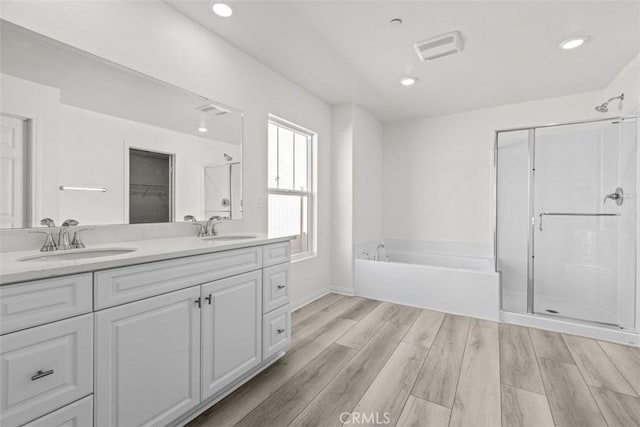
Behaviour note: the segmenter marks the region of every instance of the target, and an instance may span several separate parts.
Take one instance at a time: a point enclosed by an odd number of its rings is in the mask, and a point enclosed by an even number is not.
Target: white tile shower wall
[[[142,2],[82,1],[50,2],[10,2],[2,3],[3,19],[149,75],[238,108],[245,111],[244,162],[244,228],[249,231],[266,231],[267,122],[268,114],[272,113],[318,132],[318,214],[318,230],[328,230],[331,226],[330,185],[331,119],[328,105],[267,67],[177,12],[165,3],[157,1]],[[327,233],[318,233],[316,257],[292,265],[292,301],[299,304],[329,290],[331,264],[330,253],[331,236]]]

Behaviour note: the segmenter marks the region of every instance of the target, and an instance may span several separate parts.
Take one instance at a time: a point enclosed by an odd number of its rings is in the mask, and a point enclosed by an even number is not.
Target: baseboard
[[[353,288],[343,287],[331,287],[330,292],[346,295],[351,296],[355,295],[354,294],[354,290]]]
[[[291,307],[293,311],[297,310],[304,306],[325,295],[333,290],[329,288],[324,288],[314,293],[290,302]]]

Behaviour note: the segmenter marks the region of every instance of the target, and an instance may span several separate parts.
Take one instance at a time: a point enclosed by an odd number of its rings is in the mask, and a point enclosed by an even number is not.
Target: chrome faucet
[[[220,216],[216,215],[209,218],[206,224],[206,235],[209,236],[217,236],[218,234],[217,230],[216,230],[215,226],[225,220],[224,219],[224,218]]]
[[[74,230],[73,239],[69,238],[70,227],[76,226],[80,223],[76,220],[70,219],[64,221],[58,232],[58,243],[56,244],[53,234],[55,226],[54,221],[50,218],[43,218],[40,222],[41,225],[47,227],[47,231],[30,231],[30,233],[37,233],[46,234],[45,241],[40,249],[41,252],[47,252],[59,250],[63,250],[81,248],[85,248],[85,245],[82,240],[79,233],[90,228],[78,229]]]
[[[385,245],[383,244],[379,244],[376,249],[375,255],[374,257],[374,261],[380,261],[380,252],[385,250]],[[386,253],[385,256],[385,261],[387,261],[386,257]]]
[[[69,227],[76,226],[80,223],[73,219],[66,219],[63,223],[59,231],[58,242],[57,246],[58,250],[65,250],[73,248],[70,241],[69,236]]]
[[[185,215],[183,219],[184,219],[185,222],[190,222],[197,226],[199,226],[198,237],[204,237],[208,234],[207,233],[205,226],[197,221],[197,219],[192,215]]]

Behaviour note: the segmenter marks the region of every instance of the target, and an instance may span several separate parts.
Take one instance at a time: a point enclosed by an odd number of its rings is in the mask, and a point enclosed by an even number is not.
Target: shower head
[[[607,101],[600,105],[595,107],[596,112],[605,113],[609,111],[608,106],[609,103],[614,100],[618,100],[623,101],[624,99],[624,93],[623,93],[619,96],[611,98]]]
[[[226,161],[231,161],[234,159],[231,156],[226,153],[224,153],[224,157]]]

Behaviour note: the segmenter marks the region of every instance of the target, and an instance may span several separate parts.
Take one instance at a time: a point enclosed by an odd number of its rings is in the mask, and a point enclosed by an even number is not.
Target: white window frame
[[[274,115],[269,114],[268,119],[268,125],[273,124],[279,127],[287,129],[293,132],[307,136],[307,191],[273,188],[269,182],[267,188],[268,195],[287,195],[307,197],[307,250],[302,252],[293,253],[290,258],[293,262],[314,257],[316,256],[315,236],[316,232],[315,216],[315,192],[314,177],[316,164],[314,160],[315,146],[317,138],[317,133]],[[294,163],[294,178],[295,176],[295,161]],[[294,145],[294,159],[295,157],[295,143]],[[267,144],[269,142],[267,137]]]

